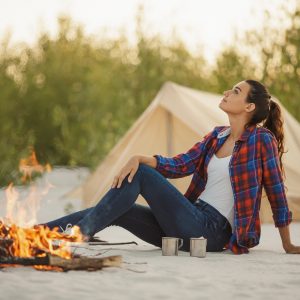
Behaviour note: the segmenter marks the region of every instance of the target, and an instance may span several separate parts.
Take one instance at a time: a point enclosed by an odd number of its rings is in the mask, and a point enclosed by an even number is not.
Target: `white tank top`
[[[211,205],[218,210],[221,214],[227,218],[230,223],[233,231],[234,229],[234,199],[233,192],[230,180],[229,169],[229,163],[231,156],[228,156],[223,158],[219,158],[214,154],[210,161],[208,165],[208,177],[205,189],[198,198],[203,200]]]

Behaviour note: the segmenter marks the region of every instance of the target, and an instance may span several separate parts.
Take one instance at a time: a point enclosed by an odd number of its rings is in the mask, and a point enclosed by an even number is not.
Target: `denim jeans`
[[[140,164],[138,169],[131,182],[128,182],[128,176],[126,176],[119,188],[111,188],[98,203],[96,206],[80,211],[71,214],[44,224],[51,228],[59,226],[65,228],[67,224],[78,225],[84,235],[91,236],[111,225],[121,226],[136,236],[145,241],[158,247],[162,246],[162,237],[166,236],[179,237],[184,239],[182,250],[189,251],[189,239],[192,237],[198,237],[202,236],[207,238],[207,251],[212,252],[222,251],[225,244],[229,241],[232,229],[228,220],[212,206],[200,199],[192,203],[155,169],[145,164]],[[146,201],[150,207],[134,203],[140,193]]]

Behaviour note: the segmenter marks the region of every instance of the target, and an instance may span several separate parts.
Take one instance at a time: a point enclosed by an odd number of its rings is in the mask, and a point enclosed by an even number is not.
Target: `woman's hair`
[[[259,82],[254,80],[245,80],[250,86],[250,91],[246,100],[247,102],[251,103],[255,103],[255,108],[253,116],[250,120],[246,125],[246,127],[258,124],[263,122],[262,126],[268,129],[275,135],[278,145],[278,149],[280,165],[281,170],[284,177],[284,170],[282,162],[282,156],[284,152],[284,139],[283,124],[283,120],[280,107],[276,102],[271,99],[271,96],[265,86]]]

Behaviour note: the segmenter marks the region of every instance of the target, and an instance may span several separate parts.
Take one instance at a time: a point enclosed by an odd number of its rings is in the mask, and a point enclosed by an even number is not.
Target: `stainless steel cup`
[[[207,238],[206,240],[204,237],[201,237],[197,238],[190,238],[190,256],[199,257],[205,257],[206,255]]]
[[[167,256],[178,256],[178,249],[180,249],[182,247],[183,243],[183,239],[174,237],[162,237],[162,255]]]

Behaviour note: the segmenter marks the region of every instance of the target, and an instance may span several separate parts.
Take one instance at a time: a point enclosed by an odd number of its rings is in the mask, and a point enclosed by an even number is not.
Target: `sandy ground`
[[[72,271],[64,273],[56,272],[44,272],[25,267],[0,270],[0,299],[129,299],[133,300],[148,299],[263,299],[267,297],[274,299],[300,299],[300,255],[285,254],[282,248],[279,233],[273,224],[262,225],[262,236],[260,245],[250,250],[250,254],[240,255],[234,255],[228,250],[221,253],[207,253],[205,258],[190,257],[187,252],[180,252],[178,257],[161,256],[161,249],[145,243],[124,229],[113,225],[98,234],[102,238],[111,241],[136,241],[139,245],[107,246],[100,246],[88,247],[84,245],[74,248],[74,252],[92,256],[122,255],[123,263],[120,268],[112,267],[95,272],[77,271]],[[65,170],[57,170],[56,174],[52,174],[52,180],[56,181],[56,187],[47,195],[47,199],[41,205],[39,216],[39,221],[44,221],[62,215],[65,207],[70,199],[62,199],[61,196],[76,183],[84,179],[88,172],[83,171],[83,175]],[[300,223],[292,223],[290,229],[293,243],[300,245]],[[81,201],[74,199],[73,209],[78,209]],[[64,180],[59,180],[59,176],[63,176]]]

